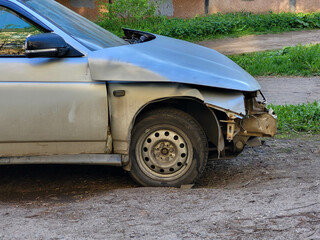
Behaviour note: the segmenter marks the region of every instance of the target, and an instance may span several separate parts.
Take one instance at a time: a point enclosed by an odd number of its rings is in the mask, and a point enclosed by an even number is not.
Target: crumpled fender
[[[214,105],[222,109],[229,110],[236,112],[236,110],[240,116],[242,110],[240,104],[241,103],[236,104],[241,98],[239,93],[234,91],[228,93],[227,97],[223,97],[223,93],[219,93],[219,90],[209,89],[207,91],[203,91],[188,85],[171,83],[120,83],[109,83],[108,87],[109,103],[110,108],[112,136],[114,141],[114,149],[115,153],[127,154],[130,140],[130,130],[134,122],[135,118],[142,109],[149,104],[156,101],[161,101],[164,99],[180,97],[181,98],[187,97],[200,100],[206,104]],[[120,98],[113,95],[114,91],[118,90],[123,90],[126,94]]]
[[[252,76],[231,60],[217,51],[188,42],[157,35],[155,39],[150,41],[136,44],[125,45],[91,52],[88,54],[90,74],[93,80],[99,81],[144,82],[167,82],[189,84],[201,86],[220,88],[251,92],[259,90],[261,88],[258,82]]]
[[[240,118],[242,118],[242,116],[246,115],[244,96],[242,92],[226,90],[227,89],[206,89],[202,90],[201,88],[200,92],[203,98],[204,103],[211,107],[221,111],[234,113],[236,115]]]

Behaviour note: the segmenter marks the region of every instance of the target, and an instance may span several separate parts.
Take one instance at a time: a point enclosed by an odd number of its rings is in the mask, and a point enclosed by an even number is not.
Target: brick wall
[[[320,11],[320,0],[296,0],[296,11],[299,12],[309,12]]]
[[[198,14],[205,14],[205,11],[204,0],[173,0],[173,16],[183,18],[193,17]]]
[[[222,0],[224,1],[218,0],[210,0],[209,5],[209,13],[213,13],[222,12],[224,13],[229,12],[237,12],[242,11],[260,13],[271,11],[276,12],[285,12],[290,11],[290,6],[289,1],[291,0]]]
[[[186,18],[193,17],[198,14],[201,15],[207,13],[214,13],[221,12],[223,13],[244,11],[258,13],[269,12],[270,10],[274,12],[307,12],[320,11],[320,0],[164,0],[162,6],[160,6],[160,10],[163,15],[174,17]],[[59,2],[86,17],[93,20],[98,16],[97,1],[95,0],[56,0]]]
[[[98,7],[97,1],[93,0],[55,0],[58,2],[64,5],[74,11],[85,17],[91,19],[89,20],[94,20],[97,18],[98,14]]]

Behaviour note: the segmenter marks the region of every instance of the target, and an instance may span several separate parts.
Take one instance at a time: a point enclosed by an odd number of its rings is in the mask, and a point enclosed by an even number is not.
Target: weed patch
[[[127,11],[119,6],[120,16],[115,17],[112,7],[109,14],[105,11],[101,13],[102,15],[97,23],[103,27],[119,36],[123,35],[121,28],[124,27],[150,32],[167,36],[191,41],[195,41],[232,36],[241,36],[251,34],[271,33],[291,31],[305,29],[315,29],[320,28],[320,12],[312,13],[276,13],[262,14],[244,13],[246,12],[223,14],[215,14],[204,16],[197,16],[191,19],[169,18],[155,15],[154,6],[147,6],[143,16],[136,13],[131,14]],[[103,5],[106,10],[109,6]],[[127,20],[125,16],[131,16]]]
[[[286,47],[281,50],[260,52],[245,54],[228,56],[253,76],[279,75],[284,76],[320,76],[320,47],[319,43],[314,45],[310,45],[304,46],[300,45],[292,47]]]
[[[307,133],[315,134],[319,134],[320,130],[320,105],[317,101],[312,103],[310,103],[295,105],[269,105],[275,112],[278,116],[277,125],[279,134],[289,134],[302,132]]]

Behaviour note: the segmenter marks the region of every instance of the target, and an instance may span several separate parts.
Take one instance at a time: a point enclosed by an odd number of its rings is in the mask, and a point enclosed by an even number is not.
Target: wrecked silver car
[[[204,170],[208,158],[227,158],[237,156],[246,145],[255,141],[256,137],[274,137],[276,130],[276,117],[266,107],[264,101],[257,101],[258,95],[263,97],[258,82],[239,66],[226,57],[215,51],[187,42],[124,28],[125,39],[119,38],[54,1],[48,0],[0,0],[0,164],[95,164],[121,166],[128,171],[135,181],[144,186],[177,186],[194,183]]]

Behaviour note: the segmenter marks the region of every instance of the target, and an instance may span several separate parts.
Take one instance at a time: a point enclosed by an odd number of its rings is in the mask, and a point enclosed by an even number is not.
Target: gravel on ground
[[[144,188],[136,186],[121,169],[104,167],[72,166],[1,166],[0,171],[0,240],[15,239],[285,239],[320,239],[320,135],[316,136],[305,136],[293,139],[267,139],[264,145],[254,148],[248,148],[239,156],[232,160],[222,160],[210,161],[202,177],[193,188]]]

